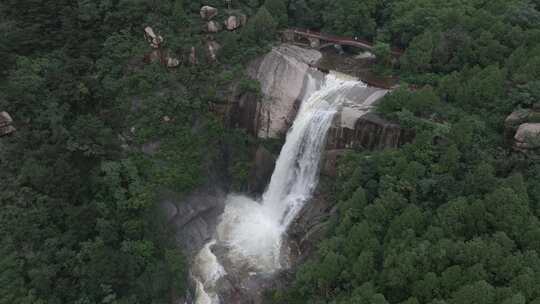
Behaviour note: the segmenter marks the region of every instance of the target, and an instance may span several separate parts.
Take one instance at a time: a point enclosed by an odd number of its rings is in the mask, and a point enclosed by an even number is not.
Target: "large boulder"
[[[538,140],[539,136],[536,132],[539,124],[540,124],[540,109],[534,107],[531,109],[519,109],[514,111],[506,118],[504,123],[505,127],[505,137],[509,144],[517,151],[526,152],[535,149],[539,147]]]
[[[526,151],[535,149],[540,148],[540,123],[524,123],[519,126],[516,133],[514,137],[514,148],[521,151]]]
[[[235,16],[237,15],[230,15],[224,22],[225,28],[230,31],[234,31],[240,27],[245,25],[247,21],[247,17],[244,15]]]
[[[290,263],[293,269],[298,265],[303,263],[306,259],[314,253],[319,242],[324,239],[330,227],[332,217],[336,216],[337,210],[335,202],[331,197],[329,189],[325,189],[324,182],[320,182],[318,187],[309,203],[305,205],[293,221],[290,226],[287,233],[286,240],[290,248]]]
[[[208,6],[202,6],[200,10],[200,15],[203,20],[210,20],[216,16],[218,15],[218,9],[214,7]]]
[[[221,25],[217,21],[211,20],[212,21],[208,21],[205,26],[205,31],[211,33],[218,33],[222,29]]]
[[[517,130],[518,127],[522,124],[528,121],[531,111],[530,109],[518,109],[511,113],[505,120],[505,132],[507,137],[513,138],[513,136]]]
[[[324,153],[322,162],[321,171],[321,175],[332,177],[336,177],[337,175],[337,165],[340,158],[344,156],[350,150],[346,149],[338,149],[334,150],[328,150]]]
[[[379,150],[390,148],[396,148],[413,139],[414,133],[410,130],[404,129],[399,125],[388,121],[380,117],[375,113],[370,112],[354,118],[352,124],[342,124],[334,125],[329,131],[327,149],[356,149]]]
[[[285,134],[295,118],[300,102],[305,95],[309,94],[321,84],[323,77],[322,73],[309,67],[318,61],[323,56],[319,51],[301,48],[290,44],[284,44],[272,49],[272,51],[259,60],[251,64],[248,73],[254,79],[259,81],[263,97],[259,111],[257,126],[257,133],[259,138],[280,138]]]
[[[156,49],[160,47],[164,40],[162,36],[158,35],[154,32],[153,28],[149,26],[148,26],[144,28],[145,38],[148,42],[152,48],[156,48]]]
[[[12,126],[13,120],[9,113],[8,113],[4,111],[0,112],[0,136],[4,136],[12,133],[16,131],[16,129]]]

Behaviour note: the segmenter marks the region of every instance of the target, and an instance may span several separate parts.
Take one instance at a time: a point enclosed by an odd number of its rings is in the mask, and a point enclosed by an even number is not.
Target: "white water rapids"
[[[267,189],[259,202],[241,195],[229,195],[224,212],[218,225],[216,239],[206,245],[197,256],[192,269],[192,274],[197,285],[196,304],[220,304],[216,282],[227,273],[210,247],[217,243],[227,249],[225,255],[229,263],[250,273],[263,273],[270,274],[286,266],[286,262],[282,258],[282,240],[288,226],[311,196],[317,185],[320,159],[325,145],[327,131],[330,127],[335,113],[354,87],[366,87],[363,83],[330,74],[318,85],[314,79],[309,78],[306,93],[296,118],[288,133]]]

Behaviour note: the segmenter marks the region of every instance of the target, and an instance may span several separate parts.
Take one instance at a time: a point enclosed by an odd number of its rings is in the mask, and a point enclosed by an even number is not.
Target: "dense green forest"
[[[516,108],[531,108],[540,101],[540,1],[519,0],[332,0],[233,0],[231,5],[249,16],[249,23],[239,31],[219,33],[216,38],[223,46],[218,63],[207,59],[199,11],[206,4],[225,9],[226,1],[154,0],[1,0],[0,9],[0,111],[9,111],[16,122],[17,133],[0,139],[0,303],[81,303],[166,303],[185,292],[187,266],[157,210],[156,196],[163,186],[184,194],[204,183],[223,146],[235,151],[224,173],[234,187],[241,190],[247,179],[246,143],[251,140],[243,131],[227,129],[210,111],[210,103],[223,102],[222,89],[237,81],[244,90],[257,90],[256,84],[244,78],[244,64],[277,42],[275,29],[296,26],[368,39],[383,47],[395,46],[406,50],[399,63],[380,60],[387,72],[401,76],[402,87],[385,98],[377,111],[416,133],[414,141],[399,149],[379,152],[356,151],[342,160],[337,181],[329,181],[340,213],[328,237],[320,245],[316,255],[300,268],[290,289],[277,291],[272,296],[274,303],[325,303],[540,304],[540,165],[535,154],[512,153],[504,135],[504,118]],[[151,50],[143,35],[144,27],[151,26],[163,36],[165,46],[182,61],[178,69],[168,69],[159,63],[145,64],[143,59]],[[162,144],[156,155],[141,154],[139,147],[158,138]],[[187,63],[192,46],[201,54],[197,66]],[[408,90],[408,83],[420,90]]]
[[[219,88],[242,76],[241,60],[262,52],[255,41],[266,39],[253,33],[223,35],[224,54],[230,54],[219,64],[212,64],[203,53],[202,24],[198,13],[202,4],[212,4],[222,8],[226,5],[221,1],[84,0],[76,1],[7,0],[0,2],[0,108],[13,116],[18,131],[0,140],[0,267],[0,303],[168,303],[172,297],[184,293],[186,286],[186,266],[180,249],[175,247],[156,207],[156,196],[161,188],[172,189],[178,193],[186,193],[205,182],[208,170],[222,145],[244,146],[241,132],[227,129],[209,112],[209,102],[218,99]],[[200,53],[198,66],[183,63],[179,69],[168,69],[159,64],[144,64],[143,59],[151,50],[143,35],[145,26],[152,26],[164,37],[166,46],[179,58],[185,58],[193,45]],[[141,153],[138,147],[155,139],[160,139],[159,153],[151,156]],[[230,171],[241,180],[244,176],[243,167],[233,160]],[[239,159],[246,158],[240,147],[235,155]],[[246,7],[249,13],[256,13],[256,8]],[[236,44],[244,53],[236,52]]]
[[[513,153],[504,135],[504,118],[516,108],[533,108],[540,100],[540,14],[538,1],[502,1],[374,0],[368,1],[295,1],[291,9],[296,22],[334,32],[359,35],[407,50],[392,73],[400,75],[403,82],[413,84],[419,90],[409,90],[404,86],[386,97],[378,108],[380,114],[416,131],[415,141],[396,150],[351,153],[342,161],[338,179],[330,182],[340,212],[329,236],[320,245],[316,256],[301,267],[291,289],[274,293],[275,303],[368,303],[495,304],[540,303],[540,165],[536,153]]]

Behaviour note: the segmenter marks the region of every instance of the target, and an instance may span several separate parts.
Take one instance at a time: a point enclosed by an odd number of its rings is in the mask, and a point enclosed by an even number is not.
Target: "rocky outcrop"
[[[528,151],[540,148],[540,123],[524,123],[519,126],[517,131],[514,137],[514,149],[522,151]]]
[[[225,28],[230,31],[232,31],[240,27],[240,23],[237,17],[235,16],[229,16],[224,22]]]
[[[337,176],[337,166],[339,161],[346,153],[350,151],[349,149],[337,149],[335,150],[328,150],[324,153],[321,164],[321,175],[327,176],[332,178]]]
[[[295,117],[300,101],[306,93],[308,81],[308,77],[319,80],[323,78],[323,74],[316,70],[310,68],[310,64],[316,63],[321,57],[321,53],[315,50],[306,49],[288,44],[284,44],[275,48],[261,60],[252,64],[249,70],[250,76],[260,82],[263,98],[258,119],[258,128],[257,133],[260,138],[279,138],[285,134]]]
[[[214,18],[214,17],[218,15],[218,9],[214,7],[210,6],[202,6],[200,10],[200,15],[203,20],[210,20]]]
[[[1,112],[0,113],[0,137],[8,135],[16,131],[16,129],[12,126],[13,120],[9,113],[3,111]]]
[[[520,109],[513,112],[505,119],[505,136],[514,150],[522,152],[528,152],[540,148],[540,110],[537,106],[531,109]]]
[[[375,113],[370,112],[356,118],[352,124],[342,124],[333,126],[329,131],[327,149],[356,149],[379,150],[387,148],[396,148],[407,142],[411,141],[414,136],[413,131],[404,129],[397,124],[393,123],[381,118]]]
[[[198,189],[186,197],[180,197],[176,194],[170,191],[164,191],[161,196],[160,205],[162,211],[165,217],[174,228],[175,232],[175,238],[178,245],[187,254],[191,256],[198,252],[213,236],[219,215],[223,212],[226,193],[215,185],[208,185]]]
[[[153,50],[145,55],[143,61],[146,63],[153,63],[158,62],[163,65],[169,68],[174,68],[180,66],[180,60],[173,55],[172,52],[161,47],[164,40],[162,36],[156,34],[152,28],[148,26],[144,30],[145,38]]]

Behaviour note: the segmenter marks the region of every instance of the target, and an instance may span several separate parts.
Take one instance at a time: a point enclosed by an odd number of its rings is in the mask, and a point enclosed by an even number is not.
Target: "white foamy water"
[[[365,87],[363,83],[329,74],[320,86],[311,77],[306,85],[307,92],[292,126],[288,133],[267,189],[259,202],[243,195],[230,195],[227,200],[225,210],[217,229],[216,241],[206,246],[199,254],[205,262],[195,266],[200,274],[194,274],[198,285],[196,304],[216,304],[220,302],[215,290],[215,284],[225,272],[216,257],[209,248],[215,243],[226,248],[226,259],[238,269],[242,269],[250,273],[272,273],[285,266],[281,258],[283,234],[306,202],[310,199],[317,185],[320,159],[326,140],[326,135],[332,123],[334,115],[352,88]]]
[[[226,272],[210,249],[217,241],[212,240],[203,247],[196,257],[193,263],[192,272],[196,286],[196,304],[218,304],[220,303],[217,292],[214,290],[216,283]]]

